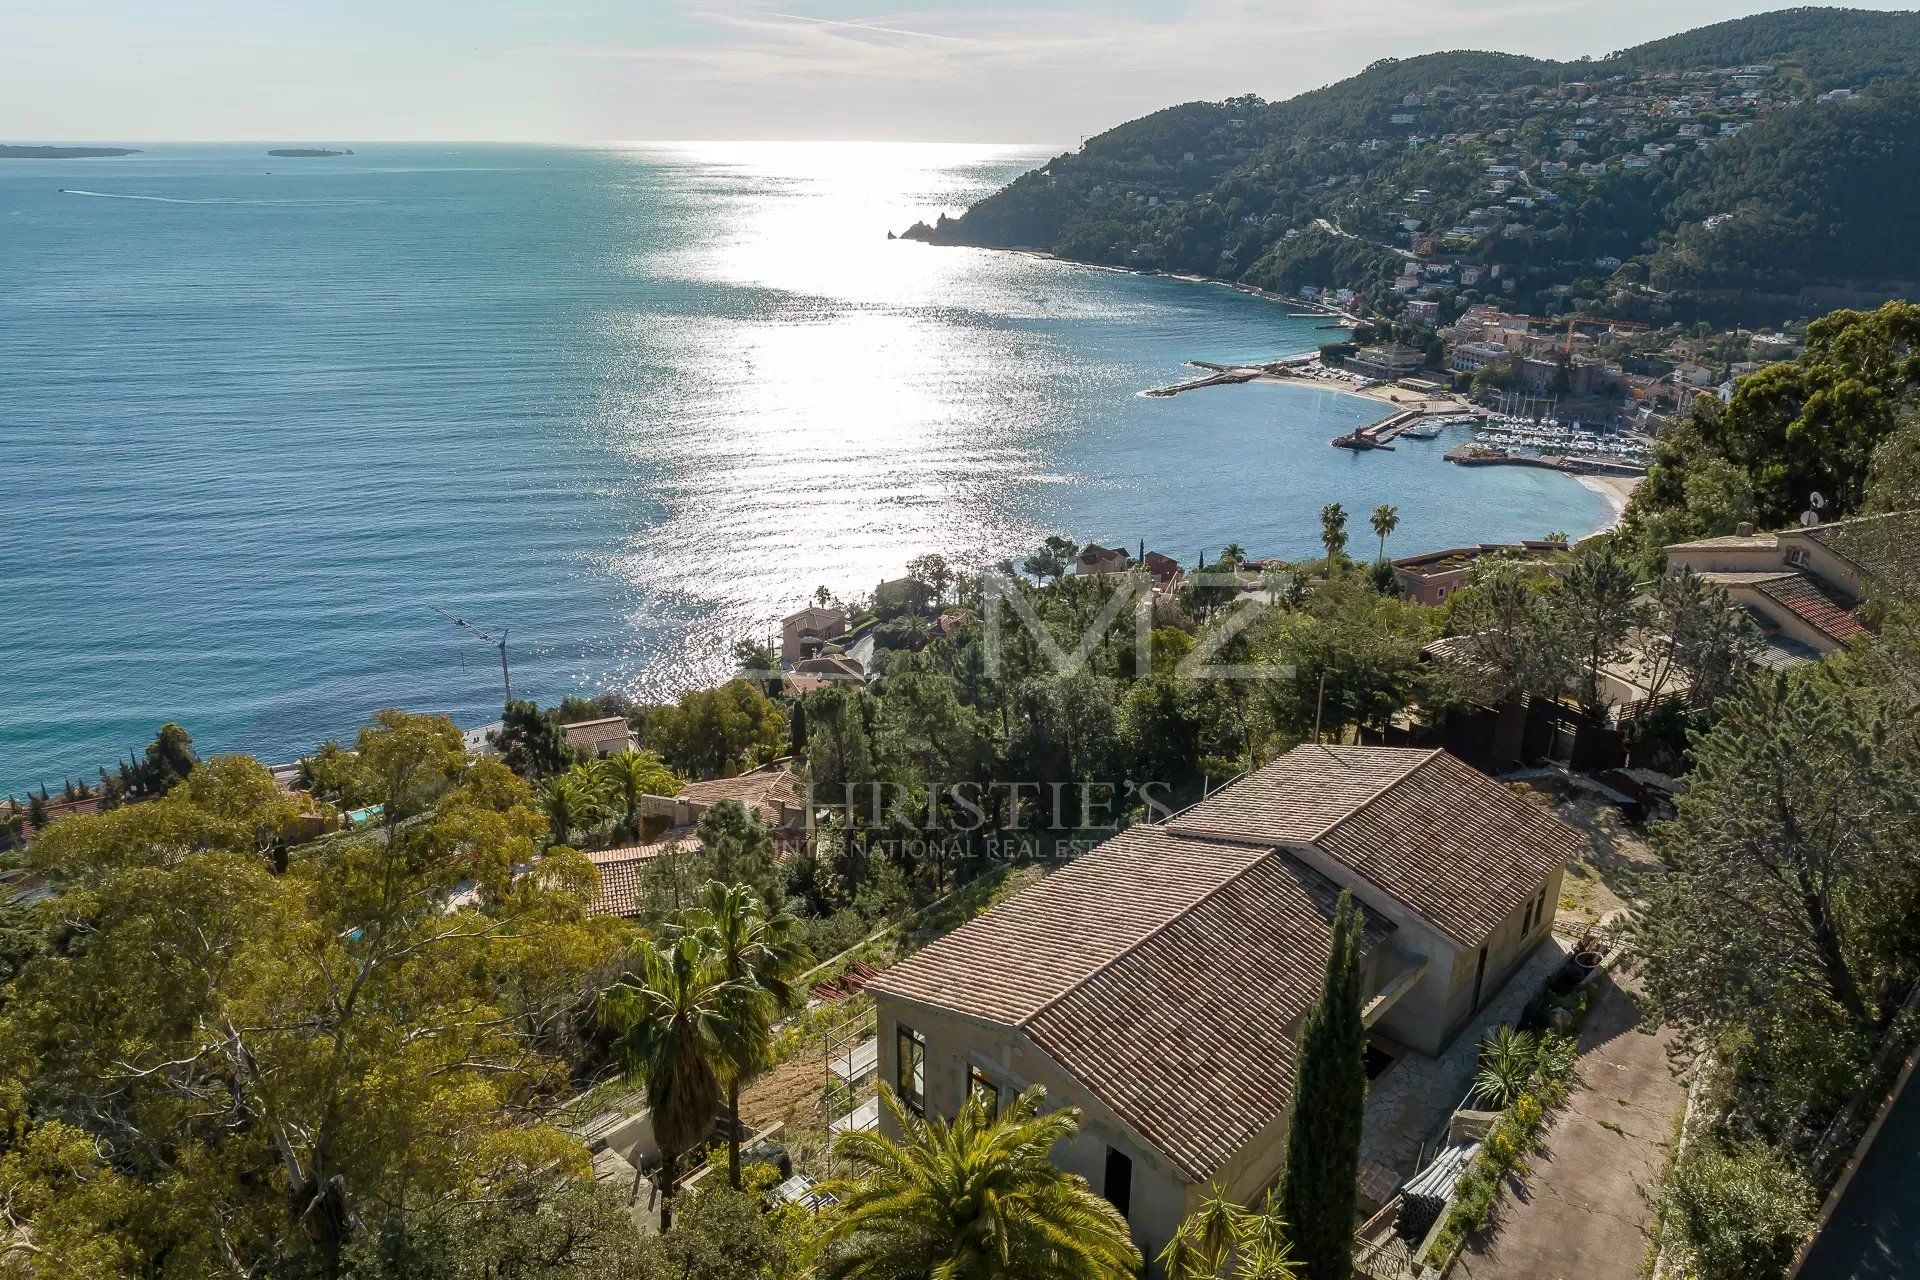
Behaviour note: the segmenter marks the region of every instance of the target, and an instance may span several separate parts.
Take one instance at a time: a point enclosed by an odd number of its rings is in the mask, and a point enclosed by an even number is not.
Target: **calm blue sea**
[[[1191,557],[1236,540],[1258,555],[1308,553],[1324,502],[1346,503],[1362,548],[1364,513],[1383,500],[1401,508],[1396,552],[1596,526],[1605,503],[1575,482],[1542,472],[1449,467],[1442,442],[1360,457],[1327,447],[1330,436],[1382,415],[1376,404],[1308,389],[1250,385],[1153,400],[1136,393],[1190,375],[1182,362],[1303,352],[1328,336],[1277,306],[1221,288],[885,239],[918,218],[960,208],[1045,157],[1042,151],[964,146],[711,144],[606,148],[363,145],[339,160],[276,159],[261,145],[157,145],[124,160],[0,162],[0,793],[90,774],[176,719],[203,749],[286,758],[390,705],[446,711],[468,725],[495,715],[501,687],[493,653],[428,609],[431,602],[508,633],[516,691],[545,700],[606,686],[661,697],[723,673],[735,638],[765,632],[817,585],[864,591],[925,550],[977,561],[1022,552],[1050,531]]]

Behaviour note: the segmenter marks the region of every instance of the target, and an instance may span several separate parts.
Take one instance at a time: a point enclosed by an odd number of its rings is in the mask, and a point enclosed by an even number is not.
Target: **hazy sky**
[[[1166,104],[1251,91],[1275,99],[1345,77],[1378,57],[1471,47],[1561,57],[1596,54],[1729,17],[1781,6],[1734,0],[908,0],[360,0],[0,0],[0,141],[263,139],[279,140],[879,138],[1064,143]]]

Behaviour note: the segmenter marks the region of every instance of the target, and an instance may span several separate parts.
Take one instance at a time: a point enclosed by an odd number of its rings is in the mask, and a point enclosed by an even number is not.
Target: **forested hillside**
[[[1452,309],[1496,299],[1541,312],[1588,310],[1659,322],[1699,317],[1761,323],[1920,290],[1920,241],[1909,233],[1920,177],[1920,14],[1798,8],[1719,24],[1600,58],[1558,63],[1485,52],[1449,52],[1378,63],[1351,79],[1277,103],[1250,96],[1170,107],[1101,134],[954,218],[908,232],[936,242],[1044,249],[1080,261],[1203,274],[1269,288],[1348,287],[1391,314],[1414,289],[1396,283],[1418,275],[1421,295]]]

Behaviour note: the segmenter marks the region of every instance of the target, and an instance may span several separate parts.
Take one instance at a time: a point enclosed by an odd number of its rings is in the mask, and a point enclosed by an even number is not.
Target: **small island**
[[[141,153],[137,149],[108,147],[69,146],[45,146],[0,144],[0,159],[62,159],[119,157]]]
[[[289,148],[269,150],[266,154],[273,157],[292,158],[324,158],[354,155],[353,151],[349,149]]]

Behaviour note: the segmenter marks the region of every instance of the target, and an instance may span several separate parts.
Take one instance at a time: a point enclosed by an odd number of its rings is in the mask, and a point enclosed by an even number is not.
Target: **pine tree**
[[[1361,949],[1362,915],[1349,894],[1343,893],[1336,908],[1323,992],[1304,1019],[1296,1043],[1296,1071],[1281,1200],[1282,1217],[1292,1225],[1295,1256],[1303,1263],[1306,1280],[1349,1280],[1353,1234],[1356,1223],[1358,1170],[1366,1087]]]

